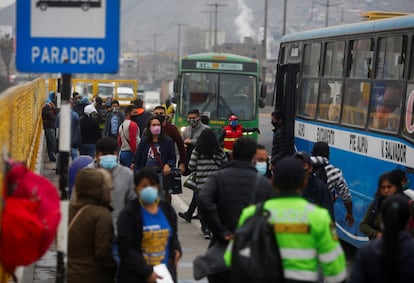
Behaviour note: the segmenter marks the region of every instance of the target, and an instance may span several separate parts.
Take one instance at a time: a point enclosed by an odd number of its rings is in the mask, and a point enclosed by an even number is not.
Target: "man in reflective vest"
[[[286,282],[320,282],[319,266],[324,277],[324,282],[345,282],[346,276],[346,261],[344,253],[338,240],[334,224],[327,210],[310,203],[301,196],[301,192],[304,187],[305,171],[301,162],[293,157],[286,157],[279,161],[274,174],[273,184],[279,196],[264,202],[264,209],[270,213],[268,220],[273,226],[281,254]],[[239,220],[239,228],[251,216],[255,213],[255,206],[249,206],[243,210]],[[231,266],[231,244],[225,255],[226,265]]]
[[[260,130],[257,128],[245,128],[240,124],[238,122],[238,117],[235,115],[231,115],[228,119],[229,123],[230,124],[224,127],[223,128],[222,133],[220,139],[221,142],[223,142],[223,148],[227,155],[230,156],[233,150],[234,143],[242,136],[244,132],[258,132],[260,135]]]

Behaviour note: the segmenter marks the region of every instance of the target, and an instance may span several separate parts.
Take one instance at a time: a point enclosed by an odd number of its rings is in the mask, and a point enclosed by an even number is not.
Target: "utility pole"
[[[181,38],[180,40],[181,36],[181,27],[187,24],[179,23],[172,23],[172,24],[177,26],[178,28],[177,47],[177,62],[178,62],[180,55],[180,48]]]
[[[217,26],[217,21],[218,7],[223,7],[228,5],[226,4],[212,3],[208,3],[205,5],[210,6],[214,6],[215,19],[215,23],[214,40],[214,52],[217,52],[217,31],[218,33]]]
[[[268,12],[268,0],[265,0],[264,11],[264,26],[263,33],[264,31],[263,40],[263,53],[262,72],[262,83],[265,84],[266,84],[266,79],[267,59],[267,38]]]
[[[330,0],[327,0],[326,4],[324,3],[315,2],[315,3],[325,7],[326,8],[325,17],[325,27],[328,27],[329,23],[329,8],[333,6],[337,6],[342,4],[338,3],[334,4],[330,4]]]
[[[285,35],[286,34],[286,30],[287,14],[287,0],[284,0],[284,4],[283,17],[283,24],[282,35]]]
[[[139,81],[139,66],[140,68],[139,63],[140,65],[139,58],[139,44],[140,40],[138,39],[136,40],[135,40],[137,44],[136,49],[137,54],[136,58],[137,58],[136,68],[137,72],[137,76],[136,76]]]
[[[154,33],[152,35],[154,39],[153,46],[153,84],[155,83],[156,75],[157,57],[157,53],[156,55],[157,50],[157,46],[156,44],[157,40],[157,36],[159,36],[162,34]]]

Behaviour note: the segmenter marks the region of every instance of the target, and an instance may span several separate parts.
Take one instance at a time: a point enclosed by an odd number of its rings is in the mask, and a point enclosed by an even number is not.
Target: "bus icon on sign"
[[[95,7],[101,7],[101,0],[40,0],[36,2],[36,6],[37,8],[38,6],[41,11],[46,11],[48,7],[79,7],[84,11],[86,11],[90,9],[88,8]]]

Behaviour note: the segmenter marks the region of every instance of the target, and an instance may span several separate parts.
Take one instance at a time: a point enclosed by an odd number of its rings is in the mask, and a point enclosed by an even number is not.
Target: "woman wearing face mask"
[[[171,172],[171,167],[174,167],[176,163],[176,158],[174,145],[172,139],[169,137],[164,135],[162,131],[162,124],[158,117],[152,116],[148,121],[147,126],[140,143],[139,144],[135,159],[135,171],[138,171],[145,167],[150,167],[161,173],[164,176],[168,176]],[[166,200],[170,201],[170,197],[168,192],[168,188],[162,188],[161,196]]]
[[[402,194],[402,190],[401,181],[396,175],[391,172],[386,172],[380,176],[378,182],[378,186],[374,201],[370,205],[367,210],[364,217],[359,226],[360,231],[367,235],[370,240],[378,239],[382,237],[383,233],[382,233],[380,225],[381,221],[379,212],[382,206],[385,199],[389,196],[396,194]],[[408,204],[408,197],[407,202]]]
[[[198,190],[200,189],[210,175],[212,174],[228,161],[226,155],[223,150],[219,145],[218,141],[214,132],[210,129],[204,129],[197,140],[195,148],[192,152],[188,166],[190,171],[195,172],[196,176],[195,181]],[[197,206],[198,198],[198,191],[194,191],[190,205],[187,211],[183,213],[179,213],[180,217],[185,219],[187,222],[191,222],[192,216]],[[206,239],[210,239],[210,233],[203,218],[200,216],[201,229]]]
[[[265,147],[261,144],[257,144],[255,159],[256,163],[255,164],[256,170],[257,168],[258,173],[264,176],[270,180],[272,179],[272,174],[270,168],[269,159],[268,154]]]
[[[121,259],[118,282],[127,283],[131,282],[136,283],[142,282],[151,283],[155,283],[157,279],[161,279],[160,275],[154,270],[154,266],[161,264],[165,264],[176,283],[176,271],[177,265],[182,253],[177,233],[177,220],[175,211],[172,207],[158,198],[158,191],[160,186],[158,176],[152,168],[143,168],[134,177],[138,199],[130,201],[120,215],[117,221],[119,250]]]

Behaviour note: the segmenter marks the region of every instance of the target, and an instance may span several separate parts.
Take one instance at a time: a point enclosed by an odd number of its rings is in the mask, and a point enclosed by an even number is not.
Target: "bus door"
[[[294,151],[294,132],[296,103],[295,100],[298,94],[299,78],[300,64],[285,64],[283,65],[278,65],[277,69],[276,82],[275,89],[276,93],[275,110],[282,110],[285,114],[285,119],[286,139],[288,143],[288,152],[293,155]]]

